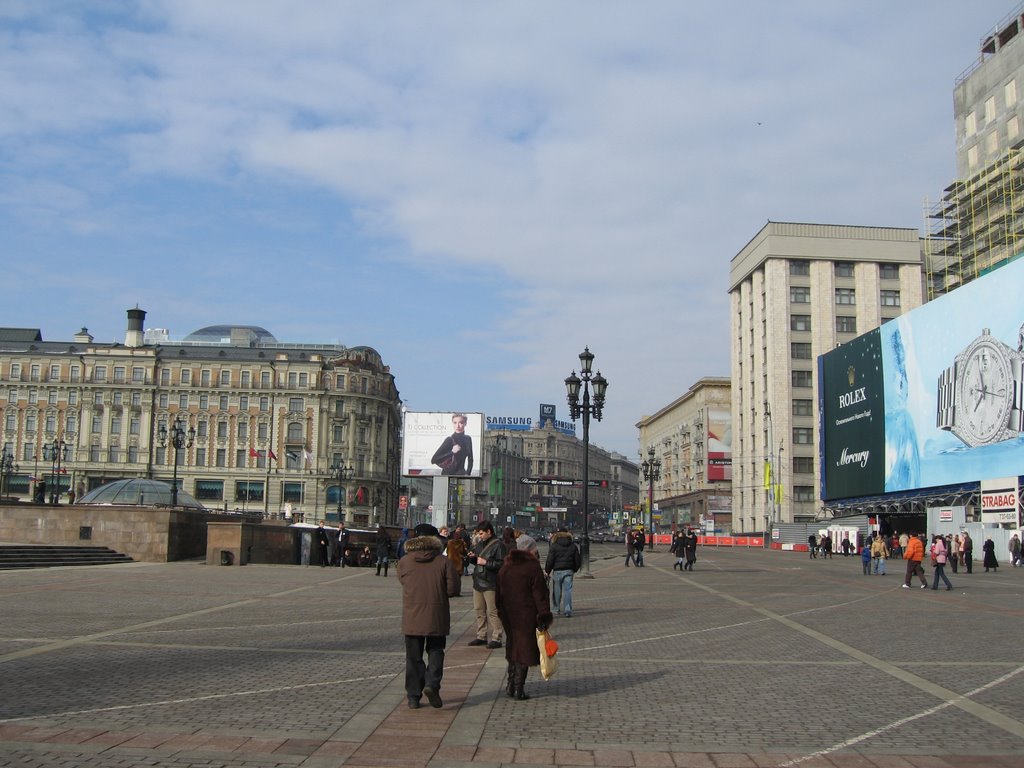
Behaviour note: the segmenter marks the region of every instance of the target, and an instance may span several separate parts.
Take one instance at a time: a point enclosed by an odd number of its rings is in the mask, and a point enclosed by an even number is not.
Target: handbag
[[[558,643],[552,639],[548,631],[538,629],[536,632],[538,647],[540,654],[540,669],[542,677],[546,681],[550,679],[557,671],[558,664],[556,656],[558,649]]]

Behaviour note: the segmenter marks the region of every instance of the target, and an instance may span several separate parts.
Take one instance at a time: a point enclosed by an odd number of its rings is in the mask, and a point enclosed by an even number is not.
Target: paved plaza
[[[218,567],[198,563],[140,564],[0,572],[0,767],[237,766],[324,768],[362,766],[488,767],[505,766],[1024,766],[1024,570],[1002,566],[997,573],[951,574],[954,592],[902,588],[902,562],[892,562],[887,576],[863,576],[859,557],[810,560],[806,553],[701,549],[694,573],[676,571],[664,546],[646,556],[646,568],[625,568],[617,546],[595,546],[591,579],[576,578],[573,618],[557,619],[552,631],[561,646],[559,673],[547,683],[532,669],[527,682],[528,701],[511,700],[503,694],[504,652],[466,646],[475,633],[470,579],[464,579],[464,597],[456,598],[440,708],[407,709],[403,685],[404,648],[399,629],[401,594],[396,576],[376,577],[373,570],[286,566]]]

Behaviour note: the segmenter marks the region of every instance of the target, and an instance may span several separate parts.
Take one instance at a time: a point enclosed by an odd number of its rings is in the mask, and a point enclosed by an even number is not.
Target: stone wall
[[[104,546],[143,562],[161,562],[204,557],[207,553],[207,524],[212,521],[237,519],[237,516],[161,508],[129,506],[100,506],[42,505],[22,503],[0,504],[0,542],[32,544]]]

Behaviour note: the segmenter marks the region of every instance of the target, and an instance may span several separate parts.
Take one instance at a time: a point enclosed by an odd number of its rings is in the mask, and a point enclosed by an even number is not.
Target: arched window
[[[303,442],[303,426],[301,422],[292,422],[288,424],[287,431],[287,442]]]

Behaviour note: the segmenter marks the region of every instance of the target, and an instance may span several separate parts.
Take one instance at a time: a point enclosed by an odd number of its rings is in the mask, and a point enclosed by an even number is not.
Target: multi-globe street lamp
[[[52,443],[43,445],[43,458],[51,461],[51,479],[54,487],[50,490],[50,502],[53,506],[58,504],[61,493],[61,486],[62,462],[68,458],[67,452],[70,447],[62,438],[55,438]]]
[[[19,467],[14,461],[14,455],[8,452],[5,446],[0,454],[0,497],[7,495],[9,480],[11,474],[19,471]]]
[[[337,509],[339,522],[343,521],[344,484],[351,480],[355,473],[354,467],[345,465],[344,462],[340,462],[336,465],[331,465],[329,469],[332,478],[338,481],[338,505]]]
[[[582,493],[584,526],[582,548],[584,570],[583,577],[590,577],[589,500],[589,429],[591,415],[600,422],[602,415],[608,381],[599,372],[592,374],[593,355],[586,346],[584,352],[579,354],[580,366],[580,376],[574,370],[569,377],[565,379],[571,420],[575,421],[582,416],[583,432],[583,468]],[[593,400],[591,400],[591,387],[593,391]]]
[[[648,458],[641,464],[644,480],[648,482],[647,527],[650,547],[653,548],[654,541],[653,522],[653,512],[654,482],[660,479],[661,461],[655,458],[655,449],[652,445],[648,450]]]
[[[158,435],[161,447],[165,449],[169,443],[172,447],[174,452],[173,475],[173,480],[171,492],[171,506],[176,508],[178,500],[178,486],[177,477],[179,461],[179,451],[184,448],[189,448],[193,446],[196,432],[195,428],[191,425],[186,432],[180,416],[176,417],[169,433],[165,422],[160,424]]]

